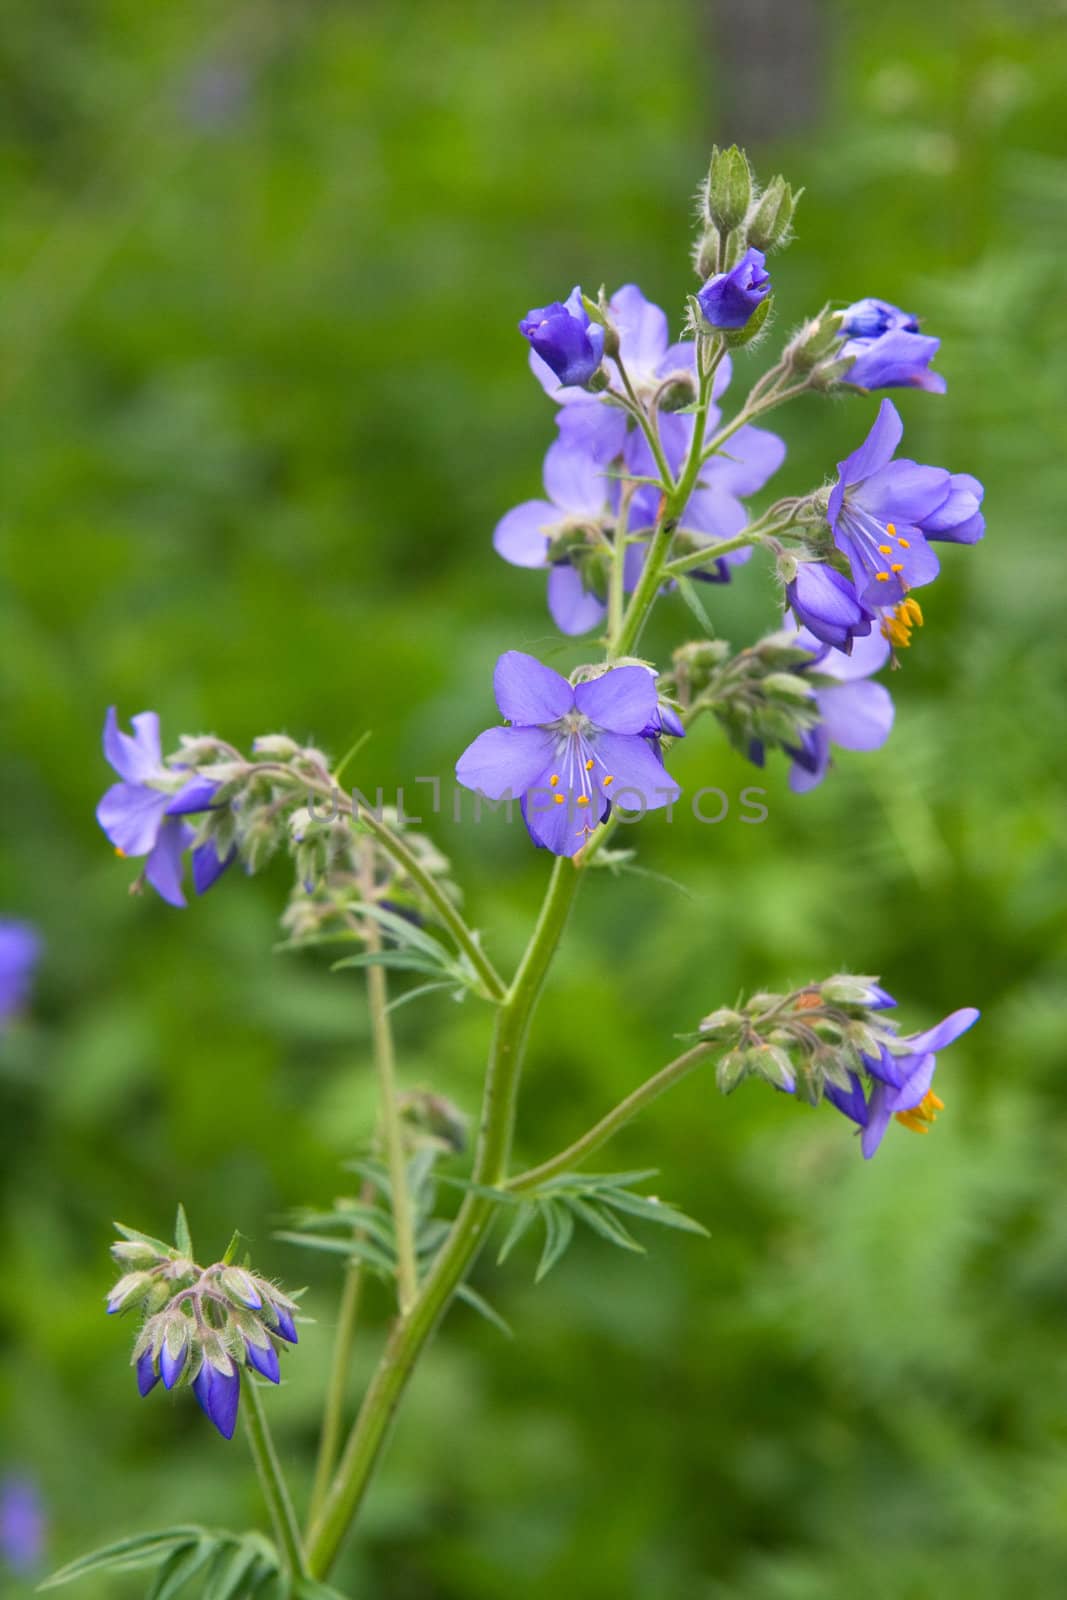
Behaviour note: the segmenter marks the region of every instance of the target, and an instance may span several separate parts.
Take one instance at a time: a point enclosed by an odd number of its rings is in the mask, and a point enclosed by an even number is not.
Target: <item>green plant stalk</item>
[[[326,1497],[340,1450],[349,1373],[363,1285],[362,1264],[353,1258],[347,1265],[340,1301],[313,1483],[309,1505],[309,1523],[313,1522]]]
[[[697,1045],[671,1062],[632,1092],[575,1142],[552,1158],[506,1181],[503,1186],[508,1192],[521,1194],[534,1190],[580,1163],[614,1136],[628,1122],[716,1051],[717,1047],[706,1043]]]
[[[405,1389],[419,1358],[483,1244],[497,1205],[489,1191],[506,1181],[523,1055],[531,1020],[586,865],[600,843],[613,831],[614,816],[573,859],[559,858],[555,864],[537,922],[511,986],[504,994],[498,977],[461,917],[449,905],[446,918],[439,889],[432,899],[459,945],[472,961],[499,1005],[487,1071],[472,1188],[466,1195],[447,1238],[408,1313],[395,1324],[343,1451],[333,1482],[308,1536],[308,1563],[313,1577],[326,1578],[358,1511]],[[702,465],[701,447],[715,368],[725,352],[721,344],[700,376],[700,396],[689,459],[678,483],[672,481],[657,438],[653,449],[670,490],[665,494],[645,569],[607,652],[609,661],[632,650],[658,594],[674,528],[673,518],[685,507]],[[402,841],[369,813],[359,813],[369,829],[403,866]],[[651,427],[641,411],[646,435]],[[760,410],[789,396],[782,394]],[[425,889],[421,868],[416,879]]]
[[[664,479],[665,488],[647,558],[640,578],[611,647],[611,658],[632,654],[663,580],[663,573],[678,518],[684,511],[696,482],[702,462],[702,448],[714,374],[725,353],[725,344],[720,340],[705,366],[701,354],[702,342],[698,339],[699,394],[689,455],[679,479],[675,482],[666,473]]]
[[[394,1041],[388,1010],[388,989],[385,968],[378,963],[366,968],[366,985],[371,1024],[373,1053],[378,1080],[380,1125],[390,1177],[392,1214],[396,1241],[398,1306],[403,1317],[415,1299],[418,1287],[414,1219],[408,1183],[402,1124],[397,1096]],[[370,840],[363,840],[360,852],[361,894],[366,905],[374,903],[373,856]],[[367,951],[372,955],[381,953],[383,941],[380,928],[373,918],[367,918],[364,935]]]
[[[294,1576],[305,1577],[309,1575],[293,1506],[270,1433],[257,1384],[253,1378],[244,1385],[245,1399],[243,1414],[257,1472],[270,1513],[276,1540],[288,1569]]]
[[[496,1207],[492,1197],[472,1190],[466,1195],[449,1234],[407,1316],[395,1324],[341,1458],[334,1482],[308,1537],[308,1561],[313,1576],[326,1577],[362,1499],[399,1402],[418,1359],[482,1245]],[[532,1016],[583,875],[568,858],[557,858],[538,920],[507,996],[498,1010],[488,1067],[473,1180],[480,1190],[498,1186],[504,1178],[511,1145],[523,1053]]]

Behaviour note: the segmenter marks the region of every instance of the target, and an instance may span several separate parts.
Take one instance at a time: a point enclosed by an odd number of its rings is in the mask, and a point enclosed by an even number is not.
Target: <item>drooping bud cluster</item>
[[[236,1423],[243,1367],[277,1384],[280,1380],[279,1352],[287,1344],[296,1344],[296,1302],[278,1288],[235,1262],[237,1236],[222,1260],[203,1268],[195,1263],[183,1211],[179,1210],[175,1247],[116,1223],[123,1237],[110,1248],[116,1262],[128,1269],[113,1287],[106,1302],[109,1315],[135,1309],[144,1319],[131,1355],[140,1394],[145,1397],[161,1379],[167,1390],[188,1384],[206,1415],[225,1438],[232,1438]]]
[[[320,815],[317,807],[300,806],[288,818],[290,850],[296,866],[296,879],[281,923],[292,943],[300,943],[358,931],[354,923],[366,905],[382,907],[419,925],[433,916],[424,894],[400,865],[354,822],[350,812],[334,807],[332,815]],[[458,905],[462,896],[451,876],[451,864],[426,834],[405,827],[403,839],[426,874],[434,878],[450,901]],[[381,807],[381,818],[396,831],[402,825],[395,808]]]
[[[699,1037],[724,1049],[716,1071],[721,1092],[730,1094],[744,1079],[757,1076],[812,1106],[825,1099],[861,1129],[863,1155],[870,1158],[878,1147],[892,1117],[914,1132],[927,1133],[944,1104],[930,1088],[938,1052],[976,1022],[978,1011],[964,1007],[923,1033],[903,1035],[885,1013],[897,1003],[875,977],[840,974],[785,994],[758,993],[739,1009],[720,1009],[701,1020]]]

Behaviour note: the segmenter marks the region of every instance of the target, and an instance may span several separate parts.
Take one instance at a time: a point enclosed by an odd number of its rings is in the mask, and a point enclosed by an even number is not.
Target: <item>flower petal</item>
[[[215,796],[219,787],[218,782],[198,777],[194,777],[188,781],[178,793],[171,798],[167,806],[167,815],[174,816],[196,814],[215,807]]]
[[[862,482],[887,465],[892,458],[903,436],[903,424],[893,403],[886,399],[881,402],[877,417],[867,437],[859,448],[838,465],[839,486],[846,486]]]
[[[110,707],[107,713],[103,738],[104,755],[120,777],[131,783],[141,782],[160,771],[162,763],[158,714],[150,711],[138,714],[131,719],[133,736],[123,733],[118,727],[116,707]]]
[[[493,536],[493,545],[498,554],[511,564],[528,568],[543,567],[546,563],[551,529],[562,521],[558,508],[545,500],[531,500],[514,507],[497,523]]]
[[[636,285],[629,284],[623,286],[610,297],[610,310],[619,334],[622,357],[635,378],[653,375],[667,352],[669,336],[667,317],[663,310],[647,299]]]
[[[574,696],[576,707],[598,728],[625,735],[640,733],[649,721],[658,705],[654,673],[641,666],[622,666],[610,669],[597,678],[577,685]]]
[[[605,508],[608,496],[608,483],[601,466],[586,451],[570,446],[560,438],[550,446],[545,456],[543,478],[546,491],[553,503],[572,515],[582,517],[599,517]]]
[[[199,895],[205,894],[236,859],[237,850],[234,844],[224,857],[220,856],[215,839],[209,839],[192,852],[192,873],[195,892]]]
[[[739,497],[746,497],[759,491],[782,465],[786,455],[786,445],[778,434],[747,424],[726,442],[722,451],[711,458],[702,469],[701,476],[704,481],[720,485]]]
[[[895,460],[866,478],[853,492],[854,502],[870,513],[878,522],[920,525],[946,502],[951,492],[951,475],[944,469],[928,466],[904,458]]]
[[[593,774],[605,797],[627,810],[643,811],[658,809],[678,799],[681,789],[664,769],[661,761],[646,740],[638,736],[613,732],[598,735],[591,745],[595,766]],[[607,775],[613,779],[609,786],[604,784]],[[622,668],[617,671],[643,670]]]
[[[550,788],[546,781],[531,788],[523,798],[522,812],[528,830],[535,843],[557,855],[572,856],[581,849],[600,819],[596,805],[578,806],[576,791],[564,794]]]
[[[148,854],[154,847],[166,813],[169,797],[165,794],[141,784],[122,782],[112,786],[99,802],[96,812],[97,820],[112,844],[126,856],[137,857]]]
[[[946,1047],[971,1028],[980,1016],[980,1011],[971,1007],[956,1010],[930,1029],[908,1038],[908,1042],[914,1053],[936,1052]]]
[[[144,870],[145,878],[167,903],[180,908],[187,905],[181,887],[183,871],[183,852],[194,836],[193,831],[185,824],[175,820],[164,820],[154,847],[148,856]]]
[[[574,707],[574,690],[565,678],[527,653],[509,650],[499,658],[494,673],[494,693],[501,715],[513,724],[538,726],[555,722]]]
[[[876,1081],[872,1086],[867,1113],[867,1124],[862,1133],[861,1142],[862,1153],[865,1159],[871,1159],[879,1147],[893,1114],[890,1105],[891,1090],[884,1084]]]
[[[573,636],[586,632],[599,625],[606,614],[606,605],[596,594],[586,588],[580,572],[568,562],[552,565],[548,579],[548,606],[553,619],[563,633]]]
[[[849,750],[866,751],[880,748],[889,736],[894,720],[894,706],[888,690],[880,683],[864,680],[850,682],[831,689],[817,691],[816,699],[825,733],[833,744]]]
[[[569,449],[582,451],[600,467],[607,466],[622,453],[627,433],[627,416],[623,409],[594,398],[588,405],[572,405],[561,408],[557,416],[560,442]]]
[[[458,759],[455,776],[460,784],[493,800],[499,800],[510,794],[518,798],[545,774],[552,759],[555,745],[552,735],[536,727],[492,728],[478,736]]]

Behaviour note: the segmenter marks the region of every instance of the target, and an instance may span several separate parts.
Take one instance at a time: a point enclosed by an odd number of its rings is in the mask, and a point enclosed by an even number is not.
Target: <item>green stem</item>
[[[628,409],[642,429],[659,472],[665,489],[673,484],[673,477],[664,453],[658,431],[640,401],[620,355],[616,354],[613,358],[625,388],[630,403]]]
[[[621,627],[625,603],[625,567],[630,504],[634,492],[634,488],[623,488],[614,537],[608,599],[608,659],[612,659],[614,652],[614,641]]]
[[[308,1558],[312,1574],[322,1578],[329,1572],[361,1502],[404,1390],[420,1355],[484,1241],[496,1205],[491,1196],[473,1190],[466,1195],[451,1230],[407,1316],[395,1324],[341,1458],[334,1482],[309,1535]],[[498,1010],[485,1087],[480,1132],[473,1178],[480,1191],[499,1185],[505,1175],[511,1144],[523,1053],[532,1016],[583,874],[565,857],[555,863],[541,911],[514,980]]]
[[[307,1577],[308,1572],[299,1531],[290,1496],[272,1440],[257,1383],[251,1378],[245,1385],[245,1402],[243,1410],[247,1431],[258,1474],[271,1517],[276,1539],[288,1569],[295,1576]]]
[[[379,1087],[380,1123],[390,1177],[392,1211],[397,1254],[397,1293],[401,1317],[407,1313],[417,1294],[417,1275],[414,1221],[409,1189],[401,1119],[397,1097],[394,1041],[388,1010],[388,989],[385,968],[378,964],[370,964],[366,970],[366,984],[371,1023],[373,1051]],[[370,839],[362,841],[360,856],[361,893],[367,906],[374,903],[373,850]],[[367,918],[364,936],[368,954],[380,954],[382,947],[381,930],[373,918]]]
[[[681,1079],[716,1051],[712,1044],[698,1044],[663,1068],[624,1099],[580,1138],[554,1157],[508,1180],[503,1186],[510,1192],[523,1193],[537,1188],[549,1180],[573,1168],[614,1136],[616,1132]]]
[[[362,1290],[363,1274],[361,1262],[352,1258],[346,1269],[340,1302],[313,1484],[309,1507],[309,1523],[314,1521],[325,1499],[340,1450],[350,1367]]]

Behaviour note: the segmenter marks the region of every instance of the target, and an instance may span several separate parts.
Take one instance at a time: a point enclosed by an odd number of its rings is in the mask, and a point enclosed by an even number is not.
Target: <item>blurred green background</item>
[[[917,310],[941,337],[948,396],[899,395],[909,454],[984,478],[990,535],[978,550],[945,548],[944,577],[924,598],[928,624],[893,681],[899,719],[885,751],[845,758],[820,791],[794,799],[774,765],[765,826],[647,826],[642,864],[683,884],[605,875],[588,885],[532,1041],[518,1146],[524,1158],[550,1154],[673,1052],[673,1035],[739,992],[851,969],[883,973],[913,1027],[972,1002],[985,1019],[945,1060],[938,1085],[948,1108],[927,1140],[895,1130],[869,1166],[842,1120],[751,1087],[726,1102],[700,1076],[616,1142],[608,1165],[660,1167],[659,1190],[707,1223],[710,1242],[663,1234],[637,1259],[586,1238],[536,1292],[529,1248],[475,1279],[519,1332],[512,1343],[459,1307],[419,1375],[340,1579],[355,1595],[391,1600],[619,1600],[912,1600],[1063,1594],[1067,1588],[1067,1187],[1063,631],[1067,349],[1067,9],[1061,4],[834,0],[356,4],[145,5],[130,0],[5,5],[0,43],[0,359],[5,809],[0,910],[38,922],[49,946],[32,1012],[0,1045],[2,1469],[35,1473],[49,1509],[51,1564],[122,1532],[190,1519],[243,1528],[262,1516],[241,1439],[226,1447],[185,1396],[139,1403],[126,1362],[130,1329],[102,1316],[110,1217],[162,1232],[181,1197],[205,1257],[243,1228],[261,1271],[310,1285],[310,1327],[271,1411],[305,1491],[334,1311],[332,1275],[270,1236],[286,1206],[330,1202],[373,1113],[360,977],[271,953],[288,870],[226,882],[186,913],[134,899],[92,816],[109,776],[98,747],[104,708],[159,708],[167,736],[212,729],[239,743],[278,727],[339,753],[366,729],[365,787],[443,771],[492,715],[489,671],[502,648],[534,648],[569,668],[583,652],[552,639],[540,578],[497,561],[488,536],[505,508],[536,493],[553,412],[529,374],[515,319],[573,285],[636,281],[678,321],[687,291],[690,201],[712,140],[745,139],[764,178],[779,167],[806,189],[793,248],[775,262],[780,332],[827,300],[877,294]],[[548,867],[515,829],[440,824],[477,922],[505,964],[519,952]],[[431,1084],[475,1110],[488,1016],[434,997],[397,1013],[405,1085]],[[784,492],[811,489],[865,433],[876,405],[852,398],[787,411]],[[771,621],[773,584],[756,562],[714,602],[721,631],[741,644]],[[685,785],[759,783],[708,727],[672,758]],[[352,1396],[369,1369],[389,1308],[371,1296]],[[648,636],[662,660],[693,624],[675,601]],[[739,359],[738,385],[769,359]]]

